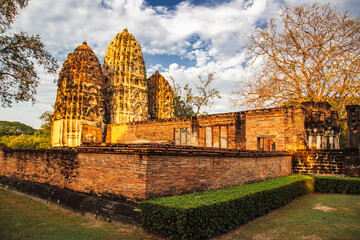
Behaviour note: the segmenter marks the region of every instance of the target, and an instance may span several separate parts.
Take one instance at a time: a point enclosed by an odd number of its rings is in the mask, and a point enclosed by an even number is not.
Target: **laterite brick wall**
[[[268,179],[291,175],[291,156],[275,156],[258,156],[249,153],[241,157],[202,156],[148,156],[148,160],[149,166],[147,178],[147,197],[149,198],[166,195],[174,195],[192,192],[218,189],[260,181]]]
[[[342,151],[298,151],[293,156],[293,173],[306,174],[342,174],[343,172],[344,159],[344,155]]]
[[[119,198],[125,198],[130,200],[145,199],[145,189],[146,165],[142,160],[142,155],[122,153],[124,154],[98,154],[94,152],[68,150],[16,150],[9,149],[1,151],[0,160],[0,175],[35,182],[71,189],[75,191],[103,196]]]
[[[258,150],[258,137],[265,136],[263,137],[270,136],[274,137],[275,145],[275,149],[283,151],[294,150],[300,148],[304,148],[302,140],[303,136],[302,135],[305,131],[305,117],[301,108],[287,108],[284,107],[280,108],[264,109],[249,111],[246,112],[246,150]]]
[[[258,150],[258,138],[271,138],[275,143],[275,150],[280,151],[284,151],[300,149],[304,148],[305,119],[304,110],[300,107],[278,107],[280,108],[263,109],[240,112],[177,118],[118,124],[107,124],[106,143],[162,143],[186,146],[193,146],[223,148],[246,150]]]
[[[237,136],[235,124],[235,118],[240,113],[225,113],[227,114],[222,114],[198,116],[145,121],[119,124],[108,124],[107,126],[106,143],[160,143],[197,146],[206,147],[206,140],[205,133],[207,128],[211,129],[211,144],[207,147],[229,148],[233,149],[236,148],[236,138]],[[221,146],[221,134],[227,138],[227,142],[226,146]],[[179,137],[179,141],[177,144],[175,134],[178,130]],[[186,136],[184,139],[184,132]]]
[[[66,188],[80,192],[115,198],[119,198],[136,201],[157,196],[162,196],[222,188],[252,182],[289,175],[291,174],[291,156],[282,152],[265,153],[245,152],[240,152],[236,150],[192,147],[176,147],[168,145],[133,145],[86,147],[71,149],[45,150],[24,150],[4,149],[0,150],[0,175]]]
[[[337,175],[342,175],[356,177],[360,177],[360,157],[358,149],[347,149],[343,150],[317,150],[299,151],[295,152],[292,158],[292,170],[294,174],[314,174]]]

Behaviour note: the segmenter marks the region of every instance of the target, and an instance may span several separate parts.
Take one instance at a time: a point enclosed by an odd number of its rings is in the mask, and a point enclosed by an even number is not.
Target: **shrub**
[[[316,179],[315,184],[315,190],[316,192],[327,193],[333,193],[354,194],[360,194],[360,178],[341,177],[327,176],[316,176],[315,179]]]
[[[0,136],[0,146],[6,146],[10,148],[21,149],[50,149],[51,145],[50,136],[44,135],[35,134],[35,135],[5,136]]]
[[[209,237],[235,228],[251,220],[288,203],[297,197],[309,193],[313,191],[313,178],[306,176],[294,175],[246,185],[244,185],[220,190],[181,195],[142,201],[140,205],[142,212],[142,224],[144,228],[171,238],[190,239],[196,239]]]

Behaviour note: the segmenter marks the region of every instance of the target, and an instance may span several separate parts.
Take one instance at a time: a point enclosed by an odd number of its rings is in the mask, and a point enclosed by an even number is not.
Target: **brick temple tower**
[[[140,45],[135,39],[133,35],[128,33],[127,29],[124,29],[122,33],[117,34],[113,40],[108,46],[106,52],[102,69],[105,81],[104,84],[104,94],[106,113],[105,119],[108,124],[114,124],[128,122],[148,120],[148,102],[145,65]]]
[[[346,105],[347,115],[348,131],[349,147],[352,148],[358,148],[360,152],[360,105],[348,105],[347,107]]]
[[[103,127],[104,129],[103,116],[104,112],[102,91],[103,79],[100,62],[97,57],[85,41],[82,45],[77,47],[74,52],[69,54],[60,73],[58,81],[58,88],[53,120],[52,121],[52,146],[56,147],[67,146],[73,147],[81,145],[84,142],[94,142],[99,143],[102,141]]]
[[[148,108],[149,112],[149,117],[152,119],[157,119],[174,118],[174,98],[172,89],[167,80],[157,71],[147,80],[148,88],[148,100],[149,104]]]

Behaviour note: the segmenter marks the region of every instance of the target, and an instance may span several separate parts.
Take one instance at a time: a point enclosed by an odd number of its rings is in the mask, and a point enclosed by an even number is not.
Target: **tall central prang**
[[[124,29],[122,33],[117,34],[113,40],[108,46],[105,56],[103,66],[103,73],[105,81],[103,91],[104,89],[104,94],[106,113],[105,117],[107,124],[114,124],[128,122],[148,120],[148,102],[146,76],[146,70],[140,45],[136,40],[133,35],[128,33],[127,29]]]

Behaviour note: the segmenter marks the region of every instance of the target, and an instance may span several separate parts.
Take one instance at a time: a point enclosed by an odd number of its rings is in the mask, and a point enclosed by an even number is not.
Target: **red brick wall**
[[[305,121],[303,111],[299,108],[274,108],[272,109],[266,109],[250,111],[246,112],[246,150],[257,150],[257,138],[260,136],[275,136],[275,142],[276,150],[284,151],[300,149],[303,147],[302,137],[305,132]]]
[[[8,149],[0,150],[0,175],[67,188],[80,192],[135,201],[149,197],[169,195],[227,187],[291,174],[291,157],[282,153],[266,154],[242,153],[232,150],[223,149],[221,150],[185,147],[178,147],[143,145],[136,146],[79,148],[75,150],[16,150]]]
[[[147,163],[145,155],[123,154],[103,154],[80,152],[78,155],[79,167],[77,170],[77,174],[76,181],[68,185],[68,187],[77,191],[88,193],[94,193],[97,195],[102,195],[106,196],[119,195],[131,200],[136,199],[142,199],[145,197],[146,179],[146,171]]]
[[[227,148],[245,150],[258,150],[257,141],[259,136],[275,136],[275,149],[281,151],[302,149],[305,145],[304,141],[305,133],[305,116],[302,108],[290,107],[280,107],[282,108],[263,109],[234,113],[220,114],[162,120],[153,120],[141,122],[108,125],[107,134],[107,143],[162,143],[175,144],[175,131],[180,131],[180,129],[191,128],[197,133],[197,143],[193,146],[206,146],[206,132],[206,128],[211,128],[212,137],[211,141],[212,147],[221,148],[221,133],[225,133],[226,127],[227,141]]]
[[[122,196],[129,200],[144,199],[145,195],[146,171],[147,162],[146,155],[128,154],[106,154],[90,152],[77,152],[65,150],[3,150],[0,156],[0,175],[16,178],[33,182],[43,183],[73,190],[85,193],[92,193],[101,196]]]
[[[197,191],[211,190],[229,187],[283,176],[291,175],[291,156],[255,157],[244,157],[240,158],[234,157],[216,157],[182,156],[149,156],[148,160],[149,166],[147,178],[147,198],[166,195],[174,195]]]
[[[175,118],[160,120],[153,120],[138,122],[119,124],[107,124],[107,132],[106,143],[164,143],[173,144],[175,143],[174,134],[175,129],[196,127],[195,131],[198,131],[198,146],[205,146],[205,127],[213,127],[212,142],[214,147],[218,147],[220,143],[219,127],[224,126],[228,126],[228,148],[235,148],[235,136],[236,132],[235,123],[235,113],[230,113],[228,114],[221,114],[192,117]]]
[[[106,143],[145,143],[149,142],[156,143],[165,143],[174,144],[174,128],[180,128],[191,127],[191,118],[183,118],[185,119],[175,121],[167,120],[152,120],[141,122],[134,123],[114,124],[107,124],[107,132]]]

